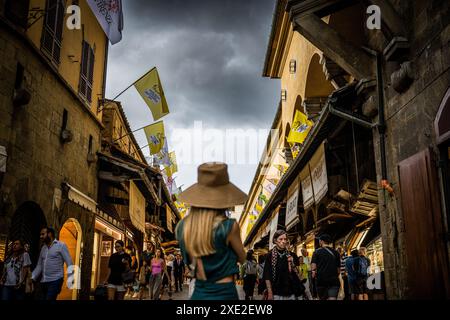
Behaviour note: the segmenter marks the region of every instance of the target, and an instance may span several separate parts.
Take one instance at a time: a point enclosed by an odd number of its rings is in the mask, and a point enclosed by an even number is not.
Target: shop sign
[[[325,155],[325,150],[323,142],[309,162],[300,173],[300,177],[302,189],[303,201],[305,211],[314,203],[318,203],[326,194],[328,190],[328,182]]]
[[[146,202],[145,198],[134,183],[133,181],[130,181],[129,198],[129,212],[131,221],[136,228],[145,234],[145,206]]]
[[[290,197],[287,202],[286,215],[286,229],[288,229],[293,225],[299,221],[298,210],[298,196],[299,194],[298,185],[297,185],[294,192],[293,193]]]
[[[310,207],[311,207],[314,202],[314,197],[311,178],[309,170],[309,163],[302,171],[300,174],[301,183],[303,200],[303,204],[305,211]]]
[[[269,249],[272,249],[274,245],[272,239],[273,241],[273,236],[277,230],[278,228],[278,211],[273,218],[271,222],[270,234]]]
[[[328,190],[327,172],[326,167],[325,156],[323,152],[317,165],[312,169],[311,174],[313,183],[314,197],[317,204],[326,194]]]

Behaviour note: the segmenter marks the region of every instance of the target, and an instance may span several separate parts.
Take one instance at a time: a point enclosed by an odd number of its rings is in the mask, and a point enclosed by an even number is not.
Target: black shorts
[[[367,278],[364,278],[357,280],[357,283],[356,281],[359,290],[359,294],[366,294],[368,293],[367,282]]]
[[[329,298],[335,298],[337,299],[340,287],[338,286],[329,286],[325,287],[317,286],[317,291],[318,295],[321,300],[326,300]]]
[[[359,286],[357,282],[358,281],[348,281],[349,289],[349,293],[352,294],[361,294]]]

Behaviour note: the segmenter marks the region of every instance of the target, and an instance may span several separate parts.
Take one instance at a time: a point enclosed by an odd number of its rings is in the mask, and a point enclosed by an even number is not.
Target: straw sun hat
[[[247,195],[229,181],[228,167],[225,163],[211,162],[209,163],[204,163],[198,167],[198,182],[190,187],[180,194],[179,199],[183,202],[193,207],[216,209],[225,209],[233,207],[236,205],[242,204],[247,200]]]

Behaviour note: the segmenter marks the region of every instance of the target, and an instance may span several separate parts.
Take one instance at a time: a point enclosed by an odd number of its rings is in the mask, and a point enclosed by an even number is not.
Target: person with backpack
[[[253,250],[249,250],[247,253],[246,260],[243,265],[243,287],[245,294],[245,300],[253,300],[254,291],[257,278],[257,264],[256,260],[253,255]]]
[[[320,248],[315,251],[312,258],[311,263],[312,277],[316,279],[317,287],[317,292],[321,300],[336,300],[339,292],[340,285],[339,278],[341,263],[340,254],[330,246],[332,241],[331,236],[324,234],[319,237]]]
[[[366,248],[360,247],[359,251],[359,255],[354,261],[354,268],[356,275],[356,280],[359,291],[358,300],[368,300],[368,290],[367,286],[368,270],[370,266],[370,260],[366,256]]]
[[[357,300],[359,293],[359,288],[357,284],[357,277],[356,272],[354,268],[354,265],[355,259],[359,259],[359,254],[357,249],[355,249],[351,251],[351,255],[345,261],[345,271],[346,271],[349,290],[349,295],[350,293],[351,300]]]

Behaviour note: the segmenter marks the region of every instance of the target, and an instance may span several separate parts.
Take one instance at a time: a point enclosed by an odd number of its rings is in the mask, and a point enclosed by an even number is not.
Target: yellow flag
[[[170,158],[172,173],[178,172],[178,168],[177,164],[176,155],[174,151],[172,152],[170,152],[169,156]]]
[[[314,123],[310,121],[305,114],[297,110],[294,119],[291,130],[287,138],[288,143],[292,144],[297,143],[303,144],[311,129]]]
[[[164,169],[168,177],[172,177],[172,175],[177,172],[178,172],[178,167],[176,161],[176,156],[174,150],[172,153],[171,151],[169,155],[170,161],[170,166],[165,167]]]
[[[155,123],[144,128],[144,129],[150,149],[150,153],[153,155],[158,153],[160,151],[164,144],[165,140],[165,134],[163,121],[160,121]]]
[[[157,70],[155,67],[149,73],[136,82],[134,86],[142,97],[150,109],[153,115],[155,121],[161,118],[170,112],[169,111],[167,103]]]

